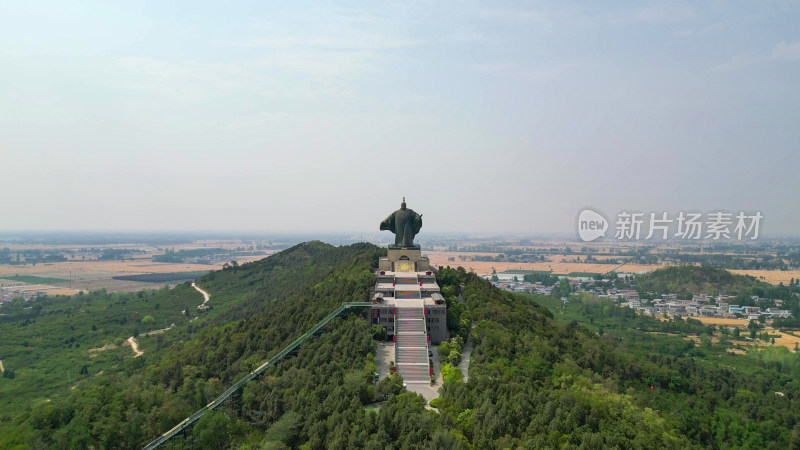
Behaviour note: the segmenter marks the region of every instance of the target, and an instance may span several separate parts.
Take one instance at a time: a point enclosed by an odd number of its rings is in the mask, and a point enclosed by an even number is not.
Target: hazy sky
[[[130,2],[14,1],[0,1],[0,229],[339,231],[371,230],[407,196],[408,205],[424,215],[424,231],[570,232],[580,208],[590,206],[611,215],[621,210],[757,210],[763,213],[762,233],[800,235],[800,3],[787,1],[725,2],[557,2],[402,2],[377,7],[371,2],[331,5],[320,2]]]

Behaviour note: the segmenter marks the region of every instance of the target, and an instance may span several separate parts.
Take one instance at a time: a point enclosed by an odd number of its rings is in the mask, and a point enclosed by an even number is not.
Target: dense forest
[[[585,309],[598,317],[582,323],[547,309],[550,298],[507,293],[461,268],[443,268],[436,275],[449,306],[448,326],[453,334],[469,340],[473,346],[468,382],[456,374],[446,377],[432,408],[420,396],[404,391],[399,375],[373,382],[375,345],[369,324],[357,314],[335,319],[291,356],[248,384],[240,393],[196,423],[189,437],[199,448],[546,448],[694,448],[787,448],[800,445],[800,366],[798,354],[787,351],[732,356],[710,344],[699,347],[681,338],[653,333],[632,318]],[[94,375],[67,392],[34,403],[0,420],[0,448],[137,448],[173,426],[302,333],[343,301],[365,301],[374,282],[373,271],[383,250],[368,244],[337,247],[310,241],[260,261],[211,273],[197,280],[218,304],[209,315],[182,322],[169,332],[143,339],[144,356],[119,360],[117,369]],[[188,294],[186,284],[148,296],[148,303],[169,304],[171,296]]]

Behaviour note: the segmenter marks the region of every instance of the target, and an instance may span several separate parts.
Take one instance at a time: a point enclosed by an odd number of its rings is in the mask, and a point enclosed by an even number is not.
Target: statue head
[[[403,197],[403,200],[401,204],[401,209],[406,209],[406,206],[405,197]]]

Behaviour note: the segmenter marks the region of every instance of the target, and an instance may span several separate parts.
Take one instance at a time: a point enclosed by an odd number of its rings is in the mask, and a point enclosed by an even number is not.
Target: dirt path
[[[150,331],[142,334],[145,336],[155,335],[163,333],[175,327],[175,326],[174,322],[166,328]]]
[[[127,341],[131,346],[134,353],[135,353],[135,357],[141,356],[143,353],[143,351],[140,351],[137,343],[133,336],[131,336]]]
[[[3,373],[5,371],[2,360],[0,360],[0,373]]]
[[[210,297],[210,295],[199,287],[193,282],[191,283],[192,287],[193,287],[199,292],[203,295],[204,299],[203,303],[197,307],[199,308],[205,305],[209,301]]]

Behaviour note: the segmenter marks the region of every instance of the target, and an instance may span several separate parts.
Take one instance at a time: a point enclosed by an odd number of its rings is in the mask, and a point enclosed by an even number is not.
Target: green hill
[[[702,294],[717,295],[721,293],[746,296],[757,295],[761,297],[778,298],[787,300],[792,297],[790,288],[782,286],[774,286],[758,280],[750,276],[735,274],[725,269],[708,266],[682,265],[662,268],[648,273],[636,276],[634,281],[637,289],[643,294],[649,292],[658,294],[671,293],[684,295],[689,294]]]
[[[693,351],[694,344],[668,336],[657,344],[624,345],[629,335],[625,328],[601,336],[574,321],[560,322],[534,298],[504,292],[463,269],[440,269],[438,279],[449,304],[459,304],[455,326],[466,320],[476,323],[469,338],[474,346],[468,382],[451,379],[441,388],[436,410],[426,409],[423,398],[404,391],[397,375],[372,384],[374,342],[365,319],[354,314],[328,323],[323,332],[302,345],[297,353],[250,382],[241,392],[194,424],[191,436],[199,448],[553,448],[560,447],[679,448],[712,447],[785,448],[800,444],[800,381],[798,354],[780,355],[780,362],[740,356],[747,364],[730,365],[730,360]],[[214,309],[194,320],[189,318],[164,334],[141,338],[143,357],[120,356],[116,368],[88,378],[73,390],[65,389],[0,420],[0,448],[138,448],[182,420],[307,329],[343,301],[365,301],[374,282],[373,271],[383,250],[367,244],[339,247],[313,242],[296,246],[260,261],[210,273],[196,282],[210,293]],[[187,286],[150,295],[148,303],[177,304]],[[44,325],[50,314],[32,319]],[[12,382],[27,376],[21,372]]]

